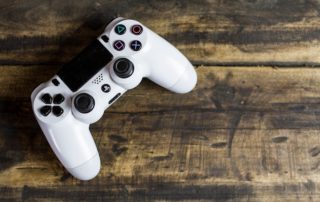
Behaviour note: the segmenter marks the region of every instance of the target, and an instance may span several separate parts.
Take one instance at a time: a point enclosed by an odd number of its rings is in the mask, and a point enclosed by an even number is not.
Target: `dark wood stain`
[[[268,171],[268,165],[267,158],[266,149],[263,147],[262,146],[261,153],[261,164],[262,168],[264,171]]]
[[[237,24],[254,25],[258,24],[267,25],[271,25],[283,22],[293,22],[302,20],[304,16],[308,13],[317,12],[319,11],[319,2],[312,0],[304,0],[296,3],[296,4],[288,6],[287,2],[283,1],[247,1],[237,0],[235,1],[223,1],[222,6],[228,5],[226,7],[231,8],[227,12],[227,16]],[[240,7],[240,10],[236,9]]]
[[[246,172],[245,179],[248,181],[252,181],[254,178],[250,172],[248,172],[247,174]]]
[[[232,149],[232,145],[235,134],[238,126],[240,122],[241,118],[243,114],[240,112],[237,113],[236,112],[229,122],[228,138],[227,145],[228,152],[228,156],[231,157],[232,153],[231,154]]]
[[[314,181],[310,180],[309,178],[306,183],[303,184],[308,191],[313,192],[316,190],[316,183],[315,185]]]
[[[228,144],[225,142],[217,142],[219,143],[215,143],[211,144],[211,147],[214,148],[223,148]]]
[[[228,102],[233,100],[235,95],[235,91],[234,87],[229,87],[231,86],[226,85],[223,83],[219,83],[214,87],[213,91],[212,100],[215,105],[219,111],[223,109],[222,103],[224,102]]]
[[[309,150],[309,154],[313,157],[315,157],[319,155],[320,153],[320,147],[318,146],[316,146],[314,147]]]
[[[310,120],[305,120],[302,115],[289,113],[285,114],[286,113],[282,114],[272,118],[271,122],[274,128],[281,129],[317,129],[319,128],[320,120],[314,120],[316,119]]]
[[[204,141],[208,141],[209,139],[207,136],[203,135],[197,135],[199,134],[195,135],[194,134],[193,139]]]
[[[119,156],[124,153],[127,152],[128,148],[124,146],[122,146],[118,144],[114,144],[112,147],[112,152],[117,156]]]
[[[174,155],[171,153],[167,154],[169,155],[162,156],[158,156],[152,157],[152,160],[156,161],[160,161],[171,160],[172,159]]]
[[[128,141],[127,138],[122,137],[124,136],[116,135],[110,135],[109,138],[111,140],[119,143],[123,143]]]
[[[217,83],[213,88],[213,92],[211,98],[218,110],[222,110],[224,105],[231,105],[238,110],[236,110],[231,113],[232,115],[228,123],[227,142],[228,156],[231,157],[232,144],[234,137],[242,116],[244,115],[244,108],[246,101],[249,97],[252,91],[251,89],[243,88],[238,88],[234,87],[229,84],[233,78],[233,74],[229,71],[224,79],[225,80],[216,81]]]
[[[185,172],[188,167],[187,166],[187,158],[188,146],[190,143],[191,139],[190,135],[192,134],[190,133],[183,132],[179,134],[178,135],[180,140],[179,141],[178,152],[174,155],[177,155],[179,157],[178,170],[180,173]]]
[[[1,161],[0,167],[0,171],[4,170],[13,166],[19,163],[24,161],[24,155],[26,155],[22,152],[6,150],[0,150],[1,153],[0,158],[0,163]]]
[[[174,184],[166,183],[161,184],[149,184],[143,189],[134,189],[129,192],[124,186],[111,186],[110,189],[96,190],[91,186],[81,188],[76,190],[70,186],[65,186],[58,190],[57,188],[53,189],[38,188],[25,186],[22,191],[22,200],[24,201],[50,198],[56,200],[61,200],[76,201],[80,199],[85,201],[98,199],[105,201],[113,200],[114,201],[139,201],[148,199],[156,200],[179,201],[191,199],[204,200],[218,200],[223,201],[235,199],[240,199],[254,196],[254,194],[251,186],[244,184],[239,186],[229,185],[216,185],[202,186],[192,185],[180,187]]]
[[[70,173],[66,171],[62,176],[61,175],[60,181],[63,182],[73,177]]]
[[[315,162],[312,166],[311,169],[312,170],[317,170],[320,166],[320,161]]]
[[[173,33],[165,36],[168,40],[173,41],[177,43],[188,44],[192,44],[199,43],[204,40],[208,43],[221,44],[232,44],[241,48],[246,52],[255,52],[258,50],[246,48],[246,46],[251,45],[255,45],[258,43],[262,43],[266,45],[275,45],[279,43],[290,43],[303,40],[305,42],[311,42],[314,40],[319,40],[320,29],[315,28],[310,30],[307,33],[302,30],[291,30],[289,31],[285,30],[281,30],[273,31],[275,30],[251,31],[239,31],[235,30],[216,32],[202,32],[188,31],[184,33],[185,37],[179,37],[180,33]],[[197,35],[197,38],[193,37]]]
[[[272,138],[272,142],[275,143],[280,143],[287,142],[288,138],[289,137],[283,136],[278,136],[280,137],[276,137]]]

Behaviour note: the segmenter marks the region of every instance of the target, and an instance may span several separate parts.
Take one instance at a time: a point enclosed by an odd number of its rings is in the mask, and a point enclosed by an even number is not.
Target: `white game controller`
[[[38,122],[50,145],[60,161],[73,176],[81,180],[89,180],[95,177],[100,169],[100,159],[96,146],[89,130],[89,125],[99,120],[106,109],[128,90],[137,86],[144,76],[161,86],[176,93],[187,93],[195,87],[197,80],[196,72],[187,58],[168,42],[135,20],[116,18],[108,25],[103,33],[68,64],[64,65],[60,71],[49,81],[38,86],[33,92],[31,96],[33,111]]]

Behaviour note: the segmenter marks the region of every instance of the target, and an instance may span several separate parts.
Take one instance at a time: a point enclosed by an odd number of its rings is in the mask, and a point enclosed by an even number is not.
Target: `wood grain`
[[[144,1],[127,0],[123,1],[84,1],[72,0],[68,1],[48,0],[21,0],[17,1],[0,1],[0,65],[23,65],[32,64],[59,65],[67,61],[101,33],[105,25],[115,16],[122,16],[139,20],[147,26],[167,39],[181,50],[196,65],[230,65],[255,66],[260,65],[283,66],[320,66],[320,41],[319,16],[320,2],[316,0],[302,0],[294,2],[270,0],[266,1],[258,0],[253,1],[241,0],[193,0],[189,1],[167,0],[159,2],[154,0]]]
[[[57,160],[46,141],[31,112],[29,96],[33,88],[42,81],[51,77],[58,68],[54,66],[49,67],[37,66],[1,66],[0,73],[0,200],[32,201],[37,200],[66,201],[92,200],[107,201],[282,201],[319,201],[320,142],[319,137],[320,127],[320,70],[316,68],[269,68],[235,67],[231,68],[198,66],[199,83],[191,94],[177,95],[169,92],[148,81],[143,81],[139,87],[125,94],[108,110],[100,121],[92,125],[91,129],[101,157],[102,168],[98,177],[88,183],[76,180],[66,172]]]
[[[98,1],[16,0],[12,1],[0,1],[0,201],[221,201],[320,201],[320,137],[320,69],[315,67],[320,67],[320,21],[319,16],[320,2],[316,0],[283,1],[271,0],[199,0],[127,1],[103,0]],[[168,40],[185,54],[197,68],[198,85],[192,93],[184,95],[173,94],[146,80],[137,88],[128,92],[106,111],[102,119],[90,127],[101,157],[102,167],[98,177],[88,182],[78,181],[65,171],[54,155],[35,120],[31,111],[30,94],[38,84],[50,78],[62,65],[73,57],[103,31],[105,25],[116,16],[137,19]]]

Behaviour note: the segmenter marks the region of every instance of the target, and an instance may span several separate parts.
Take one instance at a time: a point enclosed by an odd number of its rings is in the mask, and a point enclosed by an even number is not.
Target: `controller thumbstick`
[[[126,78],[130,77],[133,73],[134,71],[134,67],[133,63],[129,60],[125,58],[121,58],[117,60],[116,60],[113,67],[115,73],[118,77],[122,78]]]
[[[82,94],[77,95],[74,101],[74,105],[77,110],[81,113],[88,113],[92,111],[95,105],[95,101],[93,97],[90,95],[86,93],[80,93]]]

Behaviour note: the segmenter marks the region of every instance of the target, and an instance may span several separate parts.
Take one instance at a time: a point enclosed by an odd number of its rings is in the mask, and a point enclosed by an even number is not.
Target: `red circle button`
[[[133,25],[131,29],[131,32],[136,35],[140,35],[142,33],[143,29],[141,25]]]

